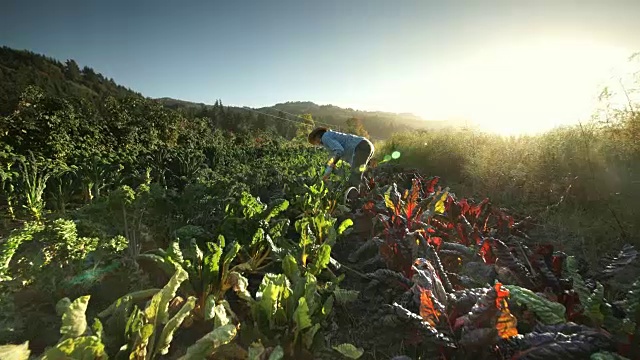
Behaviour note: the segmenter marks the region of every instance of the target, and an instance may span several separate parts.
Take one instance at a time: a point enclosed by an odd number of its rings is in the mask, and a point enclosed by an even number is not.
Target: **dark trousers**
[[[349,186],[358,188],[363,179],[364,172],[368,164],[374,153],[374,148],[372,144],[367,140],[362,140],[356,147],[354,151],[353,159],[351,168],[351,172],[348,180]]]

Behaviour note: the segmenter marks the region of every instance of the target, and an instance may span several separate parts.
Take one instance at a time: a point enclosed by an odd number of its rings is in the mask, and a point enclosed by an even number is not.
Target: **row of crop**
[[[595,358],[619,359],[623,356],[637,358],[640,348],[640,283],[637,279],[637,250],[628,245],[604,258],[603,263],[580,267],[577,258],[555,250],[547,242],[530,238],[526,231],[531,225],[527,218],[518,221],[504,210],[493,205],[487,200],[457,199],[453,193],[438,186],[439,177],[425,178],[416,173],[402,173],[390,167],[377,169],[368,179],[367,186],[361,192],[360,204],[364,219],[371,219],[373,236],[351,255],[350,260],[359,263],[377,292],[390,291],[394,294],[377,315],[384,317],[393,341],[410,342],[415,354],[445,358],[528,359]]]

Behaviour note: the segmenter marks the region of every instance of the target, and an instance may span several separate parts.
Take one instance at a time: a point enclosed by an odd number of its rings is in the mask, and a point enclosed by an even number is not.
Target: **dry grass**
[[[520,213],[534,216],[540,222],[535,234],[557,243],[568,251],[576,251],[591,259],[597,258],[604,251],[628,241],[640,246],[640,145],[640,114],[628,113],[622,120],[613,125],[605,126],[594,124],[561,128],[542,135],[504,138],[499,136],[462,130],[403,133],[395,134],[390,140],[376,145],[376,155],[380,161],[387,154],[398,151],[402,154],[397,163],[419,169],[430,175],[437,175],[459,195],[475,197],[489,197],[494,202]]]

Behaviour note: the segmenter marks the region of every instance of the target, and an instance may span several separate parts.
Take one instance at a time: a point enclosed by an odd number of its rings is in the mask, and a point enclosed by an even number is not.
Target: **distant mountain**
[[[262,113],[291,120],[298,120],[297,116],[310,113],[318,125],[326,124],[340,130],[347,130],[346,120],[354,117],[360,119],[372,138],[377,139],[386,139],[392,132],[416,129],[430,130],[448,128],[457,128],[465,126],[464,122],[425,120],[418,116],[408,113],[396,113],[377,111],[365,111],[339,107],[334,105],[321,105],[308,101],[291,101],[261,108],[251,109]],[[201,103],[197,103],[165,97],[156,99],[168,107],[175,109],[183,109],[189,111],[196,111],[196,109],[206,109],[214,106]],[[244,110],[240,107],[228,107],[234,110]]]
[[[271,129],[284,136],[290,138],[294,136],[303,122],[298,116],[310,113],[317,124],[327,124],[333,128],[348,131],[347,119],[358,118],[372,139],[384,139],[394,132],[415,129],[430,129],[465,126],[463,123],[447,121],[427,121],[413,114],[404,113],[400,114],[378,111],[364,111],[330,105],[321,105],[308,101],[291,101],[257,109],[223,106],[221,100],[212,105],[164,97],[150,100],[159,102],[168,108],[184,112],[188,116],[205,117],[216,120],[211,123],[233,131],[251,131],[257,129]],[[25,50],[17,50],[5,46],[0,48],[0,115],[7,115],[15,109],[22,93],[28,85],[35,85],[43,89],[46,93],[63,98],[82,98],[98,105],[106,96],[123,97],[144,97],[143,95],[121,85],[86,66],[80,68],[74,60],[68,60],[64,62]]]
[[[377,111],[367,111],[357,110],[350,108],[343,108],[333,105],[320,105],[307,101],[291,102],[280,103],[270,107],[257,109],[263,111],[274,110],[294,114],[300,114],[307,113],[311,114],[315,120],[329,124],[344,127],[347,120],[354,117],[360,119],[363,123],[365,128],[373,138],[384,138],[388,137],[390,133],[401,130],[420,129],[438,129],[450,127],[459,127],[464,126],[464,123],[458,122],[427,120],[413,114],[407,113],[396,113]]]

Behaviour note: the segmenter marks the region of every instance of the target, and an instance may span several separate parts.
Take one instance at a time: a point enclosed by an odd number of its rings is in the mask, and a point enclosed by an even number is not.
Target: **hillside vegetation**
[[[399,164],[440,176],[455,186],[459,193],[478,198],[488,197],[495,203],[534,218],[536,233],[568,251],[580,253],[591,260],[597,260],[606,249],[627,242],[640,246],[640,114],[633,111],[623,111],[618,116],[618,120],[605,124],[593,122],[579,126],[560,128],[538,136],[506,137],[467,131],[432,131],[395,134],[378,148],[379,161],[395,151],[400,152]]]
[[[328,182],[321,181],[327,153],[304,142],[314,115],[302,112],[303,124],[268,124],[217,102],[213,107],[172,109],[133,93],[76,93],[37,86],[16,87],[18,100],[0,119],[0,308],[0,358],[19,359],[421,359],[640,359],[640,291],[634,182],[638,161],[638,118],[633,111],[621,112],[617,123],[607,126],[560,130],[538,138],[506,139],[469,132],[436,132],[397,134],[377,147],[377,162],[368,169],[358,198],[349,204],[341,203],[349,167],[340,162]]]

